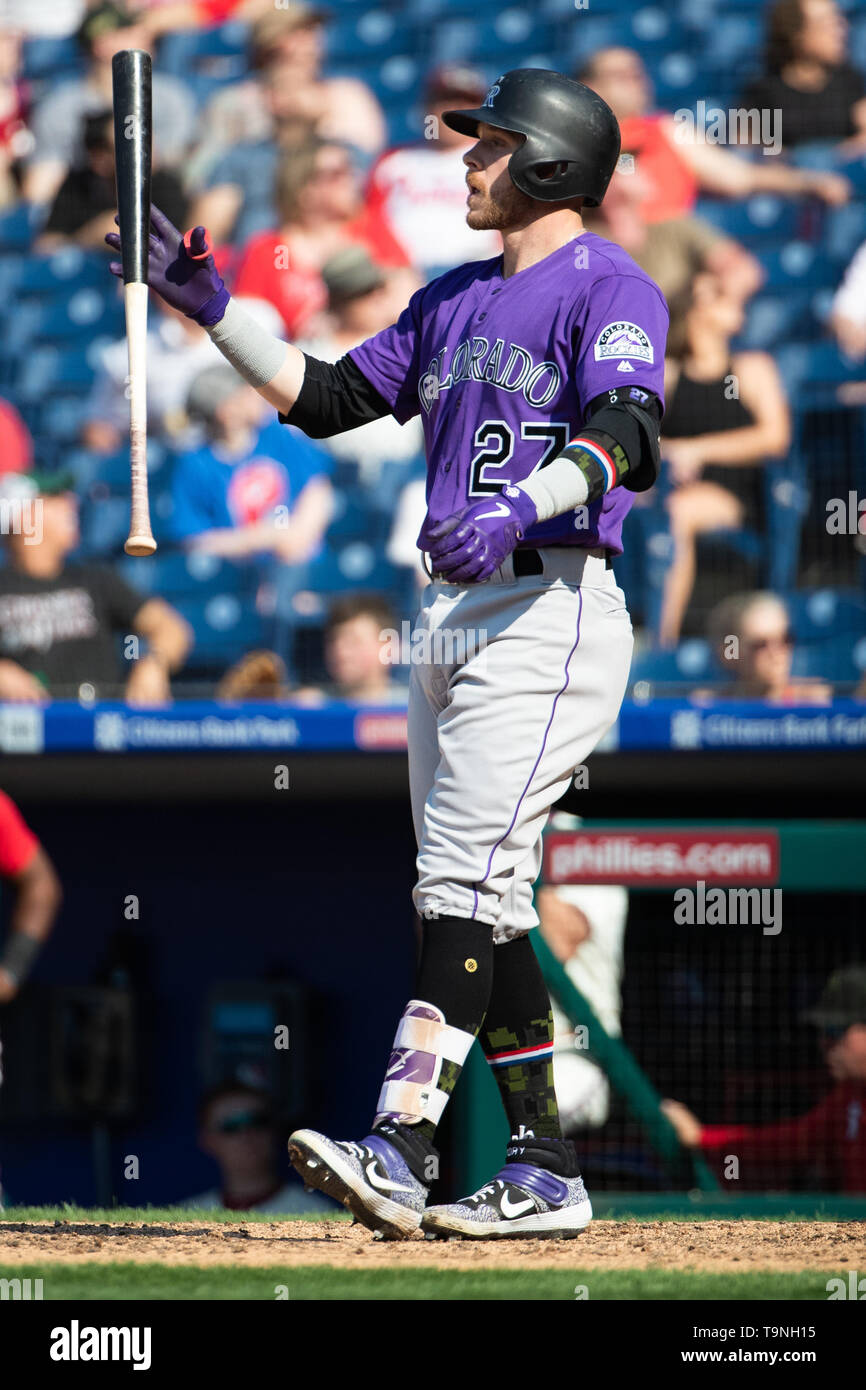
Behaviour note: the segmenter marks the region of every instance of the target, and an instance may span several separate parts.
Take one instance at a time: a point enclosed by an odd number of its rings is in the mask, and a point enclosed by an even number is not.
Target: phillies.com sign
[[[777,830],[722,829],[702,828],[697,830],[622,828],[606,830],[583,830],[575,832],[551,832],[545,837],[544,876],[547,883],[569,883],[665,886],[701,879],[708,883],[776,884],[779,874],[779,838]]]

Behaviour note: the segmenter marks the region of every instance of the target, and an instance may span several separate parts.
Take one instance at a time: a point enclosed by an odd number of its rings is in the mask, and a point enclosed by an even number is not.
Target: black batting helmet
[[[442,118],[451,129],[474,137],[481,122],[525,137],[522,145],[510,157],[509,172],[514,185],[528,196],[551,203],[582,197],[589,206],[600,205],[620,155],[620,130],[613,112],[595,92],[583,84],[556,71],[537,68],[521,68],[500,75],[478,108],[445,111]],[[550,178],[540,177],[539,165],[557,165]]]

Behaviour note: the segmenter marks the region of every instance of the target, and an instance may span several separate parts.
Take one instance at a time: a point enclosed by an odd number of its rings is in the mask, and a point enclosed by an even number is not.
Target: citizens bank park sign
[[[633,886],[655,886],[676,885],[699,879],[707,883],[749,885],[778,883],[780,859],[778,832],[772,829],[724,828],[716,829],[703,827],[699,829],[649,828],[586,829],[574,832],[549,832],[544,839],[544,878],[547,883],[615,884]]]

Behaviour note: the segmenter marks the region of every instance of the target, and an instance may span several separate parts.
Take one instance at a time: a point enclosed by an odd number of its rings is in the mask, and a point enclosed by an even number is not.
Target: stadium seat
[[[674,651],[659,651],[650,649],[639,653],[633,659],[630,678],[631,685],[641,681],[664,685],[687,683],[691,685],[709,679],[713,674],[713,664],[708,642],[698,639],[690,639],[680,643]]]
[[[850,635],[833,635],[821,641],[796,644],[791,671],[796,676],[822,678],[836,685],[849,685],[860,681],[866,672],[866,637]]]
[[[768,350],[814,331],[815,325],[811,310],[812,294],[811,290],[803,288],[795,291],[777,292],[757,295],[747,303],[745,325],[736,345],[743,350]]]
[[[221,86],[244,79],[249,75],[248,28],[243,23],[229,22],[218,28],[185,30],[167,34],[161,41],[159,56],[160,70],[183,81],[192,92],[200,108]]]
[[[94,372],[89,353],[78,348],[63,350],[53,346],[43,345],[36,347],[20,361],[15,381],[15,388],[22,402],[51,402],[53,409],[53,397],[58,391],[68,394],[88,392],[92,384]],[[97,338],[92,346],[100,344]]]
[[[253,564],[227,561],[220,557],[175,549],[165,549],[150,557],[124,557],[119,563],[119,571],[131,584],[142,592],[160,595],[172,601],[186,597],[203,599],[222,593],[244,596],[247,600],[254,596],[260,581],[260,568]]]
[[[709,222],[727,235],[752,246],[759,239],[792,239],[796,237],[803,220],[803,208],[797,201],[768,194],[757,194],[743,201],[729,199],[707,198],[699,199],[694,210],[695,216]]]
[[[19,299],[15,313],[9,316],[5,328],[3,347],[7,351],[18,352],[26,345],[39,341],[61,345],[74,341],[84,343],[98,336],[114,338],[125,332],[122,300],[95,287],[80,286],[67,296],[59,299]]]
[[[265,638],[265,624],[253,605],[232,592],[222,591],[206,596],[178,597],[174,604],[192,627],[195,639],[194,647],[187,665],[187,671],[230,664],[248,650],[263,645]]]
[[[28,249],[43,219],[45,209],[26,203],[21,203],[8,211],[0,214],[0,253],[11,251],[23,251]]]
[[[81,48],[74,35],[66,36],[40,36],[27,39],[22,46],[22,77],[29,83],[39,83],[74,77],[83,65],[83,56]]]
[[[793,630],[798,642],[809,643],[819,642],[849,633],[852,640],[866,635],[866,598],[856,590],[844,591],[828,588],[809,590],[796,590],[785,595],[791,618]]]
[[[108,293],[116,286],[108,268],[108,260],[102,253],[86,251],[73,245],[60,248],[49,255],[30,255],[22,263],[15,284],[15,297],[42,296],[54,296],[58,298],[85,287],[93,287]]]

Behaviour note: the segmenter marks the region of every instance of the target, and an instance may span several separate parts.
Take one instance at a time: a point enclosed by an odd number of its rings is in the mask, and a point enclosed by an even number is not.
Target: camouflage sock
[[[529,936],[524,936],[494,949],[493,991],[479,1039],[494,1074],[513,1136],[529,1132],[540,1138],[562,1139],[562,1135],[553,1080],[553,1022],[549,996]]]

